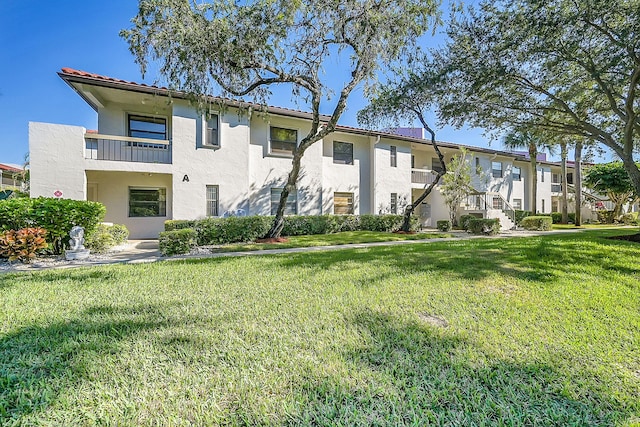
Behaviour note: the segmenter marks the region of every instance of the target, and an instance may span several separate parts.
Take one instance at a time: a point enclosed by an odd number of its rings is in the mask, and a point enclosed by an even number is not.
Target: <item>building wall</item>
[[[62,194],[62,198],[81,200],[86,199],[86,180],[84,170],[84,134],[86,130],[82,127],[33,122],[29,122],[30,179],[30,191],[31,197],[55,197],[54,193],[59,190]]]
[[[378,141],[374,142],[373,159],[372,163],[373,171],[373,180],[372,213],[387,212],[390,204],[391,193],[397,193],[400,201],[412,202],[411,169],[411,147],[410,143],[382,138]],[[396,167],[391,166],[391,146],[396,146],[397,160]],[[399,206],[399,213],[401,213],[401,206]]]

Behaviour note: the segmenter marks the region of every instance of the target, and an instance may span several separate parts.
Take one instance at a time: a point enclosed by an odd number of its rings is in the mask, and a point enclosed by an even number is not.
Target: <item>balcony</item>
[[[89,133],[85,135],[85,158],[89,159],[118,161],[129,162],[171,164],[171,143],[167,140],[157,140],[153,139],[95,134]]]
[[[411,174],[411,182],[414,184],[419,184],[428,185],[434,182],[436,175],[433,171],[424,169],[412,169]]]

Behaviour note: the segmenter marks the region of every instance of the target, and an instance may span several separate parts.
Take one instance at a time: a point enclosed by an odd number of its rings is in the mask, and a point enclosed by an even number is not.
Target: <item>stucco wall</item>
[[[85,129],[82,127],[33,122],[29,122],[29,129],[30,175],[31,197],[37,197],[41,196],[53,198],[56,191],[62,191],[62,198],[81,200],[86,199],[86,183],[84,169],[84,135]]]
[[[391,193],[397,193],[399,202],[406,203],[412,203],[411,176],[411,147],[410,143],[383,138],[378,142],[374,143],[373,158],[372,166],[374,171],[372,206],[373,213],[386,212],[390,205],[390,199]],[[397,154],[397,166],[392,168],[390,160],[391,153],[391,146],[395,146]],[[400,213],[402,206],[398,207]]]

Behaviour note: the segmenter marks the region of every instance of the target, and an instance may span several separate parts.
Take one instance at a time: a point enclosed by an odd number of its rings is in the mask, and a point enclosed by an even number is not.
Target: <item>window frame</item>
[[[220,216],[220,212],[219,205],[220,198],[219,185],[206,185],[206,210],[205,215],[208,217],[216,217]],[[215,199],[210,198],[210,190],[215,188]],[[211,207],[215,207],[215,214],[214,211]]]
[[[495,178],[502,178],[503,176],[503,166],[502,162],[494,161],[492,161],[492,166],[491,164],[492,170],[492,177]],[[495,165],[500,165],[499,169],[497,169],[496,170]],[[497,171],[499,171],[499,175],[496,174]]]
[[[514,198],[513,201],[513,206],[514,210],[522,210],[522,199],[520,198]]]
[[[333,197],[334,195],[333,206],[334,215],[353,215],[355,211],[354,194],[353,192],[334,192]],[[336,210],[337,206],[336,201],[339,198],[346,198],[348,201],[346,207],[347,212],[342,212],[338,213]]]
[[[203,117],[203,125],[205,133],[202,146],[206,148],[221,148],[220,133],[220,116],[218,112],[213,111]],[[209,125],[214,116],[216,121],[215,136],[216,143],[211,143],[211,137],[214,133],[212,131],[213,129]]]
[[[333,163],[335,164],[354,165],[354,145],[353,143],[338,141],[333,141]],[[350,161],[348,158],[343,160],[339,158],[344,155],[349,153],[338,153],[340,155],[337,159],[336,154],[336,148],[340,146],[346,146],[350,146],[350,157]]]
[[[284,215],[298,215],[298,205],[297,188],[288,194],[286,203],[285,208]],[[275,216],[277,209],[282,191],[283,191],[284,187],[270,187],[270,214]],[[274,189],[276,192],[277,196],[274,204]],[[293,196],[293,200],[289,200],[292,198]]]
[[[390,196],[390,213],[393,214],[397,214],[398,210],[398,193],[391,193]]]
[[[130,186],[128,189],[128,218],[144,218],[167,217],[167,192],[165,187],[148,187]],[[144,206],[137,206],[138,208],[142,208],[153,203],[157,203],[157,208],[158,214],[154,215],[141,215],[133,214],[132,209],[132,191],[154,191],[158,192],[158,200],[154,201],[137,200],[136,202]]]
[[[293,154],[299,143],[298,138],[298,129],[285,128],[285,127],[269,125],[268,135],[269,147],[269,155],[273,156],[286,157],[293,157]],[[272,138],[272,129],[281,129],[287,131],[295,132],[295,141],[280,140]],[[292,144],[293,146],[292,150],[290,151],[283,149],[276,149],[274,152],[273,144],[274,142],[280,144]]]
[[[513,166],[512,169],[512,173],[513,181],[521,181],[522,179],[522,172],[521,168],[517,166]],[[515,171],[517,168],[518,172],[516,175]]]
[[[397,167],[397,146],[393,145],[391,145],[390,148],[390,167]]]
[[[493,196],[492,201],[492,209],[499,210],[503,210],[504,208],[504,203],[501,197],[497,196]],[[500,207],[496,207],[497,204]]]

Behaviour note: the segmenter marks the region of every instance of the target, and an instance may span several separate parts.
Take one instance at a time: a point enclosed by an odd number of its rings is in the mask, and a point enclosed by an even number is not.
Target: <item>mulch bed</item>
[[[405,231],[400,230],[392,232],[395,234],[406,234],[413,235],[418,233],[415,231]]]
[[[610,237],[610,239],[617,240],[632,241],[630,242],[640,243],[640,233],[636,233],[638,234],[626,235],[614,236]]]

